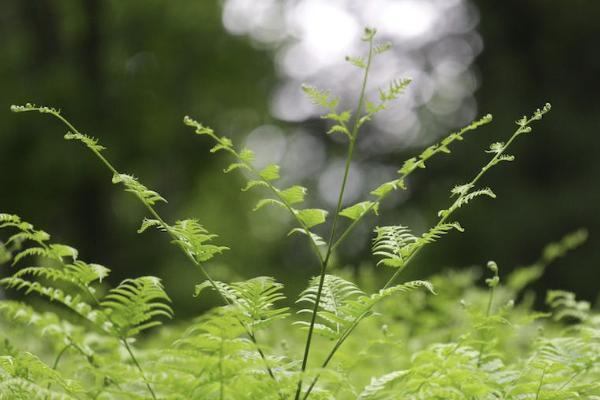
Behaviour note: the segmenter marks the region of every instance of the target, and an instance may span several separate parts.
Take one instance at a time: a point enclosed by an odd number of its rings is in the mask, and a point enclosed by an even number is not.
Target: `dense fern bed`
[[[29,104],[11,107],[13,112],[37,112],[53,117],[69,129],[64,138],[82,144],[112,174],[112,182],[132,194],[147,212],[138,233],[155,228],[164,233],[199,274],[194,294],[200,302],[213,295],[223,304],[190,321],[162,322],[175,316],[168,293],[178,288],[165,288],[158,277],[145,276],[126,279],[114,287],[106,283],[111,269],[85,260],[74,247],[53,241],[50,234],[15,214],[0,212],[0,262],[6,266],[0,284],[7,293],[23,293],[26,301],[0,300],[0,400],[107,399],[280,399],[533,400],[600,399],[600,314],[568,291],[552,290],[539,300],[530,285],[540,278],[553,261],[584,243],[588,234],[580,229],[547,246],[528,267],[502,269],[492,260],[483,267],[451,271],[422,280],[404,281],[401,276],[421,251],[446,236],[465,230],[456,219],[458,212],[476,199],[495,198],[495,192],[480,183],[488,171],[516,159],[506,151],[550,111],[549,104],[516,121],[516,128],[506,141],[492,143],[487,150],[489,160],[466,182],[451,189],[450,203],[437,212],[438,222],[420,234],[393,222],[374,227],[372,253],[377,265],[350,273],[333,257],[352,230],[370,214],[379,217],[380,204],[411,183],[406,179],[438,156],[447,153],[474,130],[493,121],[487,114],[403,163],[395,180],[377,183],[366,200],[347,206],[343,198],[357,139],[363,125],[403,93],[411,80],[398,79],[372,97],[367,89],[370,66],[377,56],[389,49],[389,44],[375,42],[375,29],[365,29],[364,40],[369,49],[366,57],[348,57],[348,61],[362,72],[361,90],[355,111],[340,110],[340,99],[311,86],[303,87],[310,100],[326,109],[325,117],[331,124],[328,134],[341,135],[347,144],[346,166],[335,211],[303,207],[308,190],[300,184],[281,188],[278,164],[256,170],[252,149],[237,148],[232,141],[189,117],[183,120],[199,137],[214,142],[213,150],[233,159],[225,172],[242,171],[248,180],[245,190],[257,190],[263,196],[254,209],[273,206],[290,215],[294,225],[289,234],[301,234],[314,255],[314,276],[297,298],[285,299],[282,283],[272,277],[258,277],[236,283],[214,280],[205,265],[227,249],[194,218],[170,222],[158,212],[166,198],[112,164],[98,140],[79,131],[57,109]]]

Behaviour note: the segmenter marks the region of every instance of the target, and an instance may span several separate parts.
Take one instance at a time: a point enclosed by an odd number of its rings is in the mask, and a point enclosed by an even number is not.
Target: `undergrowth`
[[[310,85],[303,88],[312,101],[326,110],[323,118],[331,122],[327,134],[343,135],[348,150],[335,210],[303,207],[308,191],[301,186],[280,187],[278,164],[256,169],[252,149],[237,147],[232,141],[188,116],[183,121],[202,140],[213,142],[212,151],[232,160],[225,173],[240,170],[248,180],[243,190],[259,190],[263,196],[254,209],[275,206],[290,214],[294,224],[289,234],[302,234],[314,255],[314,276],[296,299],[284,299],[282,284],[272,277],[259,277],[235,283],[216,281],[207,271],[206,264],[229,248],[219,245],[218,238],[194,218],[170,222],[158,212],[165,198],[130,175],[116,169],[98,140],[80,132],[57,109],[29,104],[10,107],[15,112],[39,112],[59,120],[68,129],[64,138],[84,145],[111,174],[113,182],[132,194],[148,212],[138,231],[161,230],[199,273],[194,295],[201,301],[212,290],[223,304],[190,321],[160,327],[164,319],[174,318],[168,294],[159,277],[145,276],[127,279],[112,288],[105,281],[111,269],[84,260],[73,246],[54,242],[49,234],[14,214],[0,213],[0,258],[8,275],[0,281],[4,289],[42,298],[59,307],[34,307],[15,300],[1,300],[0,399],[459,399],[600,399],[600,315],[569,291],[549,290],[545,309],[537,311],[529,285],[539,278],[553,260],[584,243],[587,233],[579,230],[546,247],[538,261],[505,275],[493,261],[488,262],[485,283],[478,285],[481,270],[452,271],[426,280],[402,281],[402,273],[424,249],[448,234],[464,231],[457,218],[458,210],[481,198],[496,198],[496,194],[481,182],[489,170],[515,160],[507,150],[532,132],[533,125],[551,110],[549,104],[516,121],[516,128],[507,139],[490,144],[488,161],[463,183],[450,189],[450,201],[437,212],[438,222],[421,234],[392,220],[374,228],[372,250],[379,275],[390,271],[386,284],[375,288],[373,279],[352,280],[340,267],[333,276],[334,253],[369,212],[377,215],[381,202],[407,186],[407,178],[472,134],[474,130],[493,121],[487,114],[402,163],[395,179],[377,184],[367,199],[345,208],[344,194],[360,128],[401,95],[411,80],[397,79],[372,99],[366,96],[371,65],[390,45],[376,42],[374,29],[366,29],[363,40],[368,48],[366,57],[348,57],[348,61],[363,72],[355,110],[340,109],[340,99]]]

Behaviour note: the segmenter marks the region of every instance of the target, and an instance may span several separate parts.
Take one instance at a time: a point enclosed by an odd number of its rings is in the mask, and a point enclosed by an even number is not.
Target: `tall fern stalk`
[[[525,133],[530,133],[532,129],[530,126],[531,123],[542,118],[544,114],[550,111],[551,107],[548,103],[540,110],[537,110],[531,118],[524,117],[516,122],[518,127],[506,143],[496,143],[501,146],[496,146],[492,145],[491,148],[495,154],[486,165],[485,164],[469,183],[453,189],[453,194],[458,192],[458,198],[452,203],[448,209],[439,211],[441,217],[438,222],[430,231],[436,231],[439,227],[443,226],[453,213],[461,207],[470,196],[476,192],[471,191],[483,176],[487,172],[501,161],[512,161],[515,157],[506,155],[505,153],[509,146],[514,142],[516,138]],[[321,368],[326,368],[338,350],[359,324],[371,311],[371,308],[368,308],[353,321],[347,329],[336,342],[322,363]],[[382,288],[384,290],[390,288],[396,281],[400,274],[412,261],[425,245],[416,248],[406,259],[402,267],[398,269],[389,279]],[[319,378],[318,374],[311,383],[303,398],[307,399]],[[488,192],[480,192],[484,195],[495,197],[492,191]],[[493,287],[491,291],[490,299],[493,295]],[[491,309],[491,305],[487,306]]]
[[[12,112],[24,112],[35,111],[53,116],[67,126],[70,131],[66,137],[70,138],[73,134],[73,138],[81,140],[86,146],[107,168],[113,175],[113,182],[115,177],[123,176],[117,170],[100,152],[104,147],[88,141],[90,138],[84,135],[55,109],[47,107],[38,107],[31,105],[24,106],[11,106]],[[150,201],[137,191],[133,190],[127,190],[132,192],[145,207],[153,218],[157,221],[160,226],[171,238],[183,252],[188,259],[197,267],[203,276],[211,285],[219,295],[225,304],[231,305],[232,301],[223,294],[215,282],[202,265],[189,251],[187,251],[181,241],[173,232],[170,226],[163,219],[153,206],[153,202]],[[272,369],[264,352],[260,346],[255,335],[241,320],[240,322],[250,340],[254,344],[259,355],[264,362],[265,368],[269,375],[273,380],[277,381]],[[130,349],[125,340],[123,342],[134,363],[142,374],[145,381],[146,379],[141,366],[134,358],[133,352]],[[146,381],[149,390],[155,399],[154,393],[148,382]],[[99,301],[94,297],[95,303]]]
[[[229,248],[214,244],[214,237],[195,218],[170,222],[161,217],[154,205],[167,200],[132,176],[120,172],[108,161],[98,140],[81,133],[55,109],[30,104],[10,107],[14,112],[33,111],[52,115],[68,127],[65,139],[82,142],[113,175],[112,183],[121,185],[143,203],[148,213],[137,233],[156,228],[167,234],[205,279],[195,286],[194,298],[207,289],[216,291],[224,303],[186,325],[176,324],[153,340],[134,342],[144,332],[173,317],[172,302],[159,277],[148,276],[126,279],[114,287],[108,282],[109,268],[80,259],[76,248],[50,240],[52,236],[15,214],[0,212],[0,242],[0,264],[16,267],[0,279],[0,287],[38,296],[64,309],[73,319],[51,310],[42,312],[20,301],[0,300],[0,323],[4,340],[0,340],[0,400],[97,399],[101,398],[148,399],[168,398],[237,400],[258,399],[337,399],[376,400],[409,399],[547,399],[600,398],[600,317],[590,304],[561,289],[548,291],[546,300],[550,313],[535,312],[526,291],[551,262],[584,243],[588,233],[581,229],[546,247],[537,261],[500,279],[496,263],[487,263],[494,276],[486,280],[487,292],[472,283],[478,278],[471,270],[435,276],[431,282],[420,280],[399,283],[401,274],[424,248],[452,232],[465,230],[455,218],[458,210],[479,197],[496,198],[491,188],[477,186],[494,166],[515,160],[506,151],[551,109],[549,104],[516,121],[517,128],[506,142],[491,143],[489,159],[468,182],[451,188],[448,206],[438,212],[435,225],[421,234],[414,234],[408,226],[393,224],[375,227],[371,250],[377,265],[393,269],[380,290],[368,294],[359,284],[330,273],[335,253],[367,214],[377,214],[384,199],[397,190],[405,190],[409,175],[428,166],[431,158],[448,152],[469,133],[493,120],[489,114],[454,132],[405,161],[394,178],[372,189],[367,200],[342,208],[360,127],[405,91],[410,79],[395,79],[374,98],[367,89],[372,62],[392,45],[374,42],[375,30],[367,28],[363,39],[369,45],[364,57],[346,57],[347,62],[360,69],[361,87],[354,110],[339,110],[340,99],[327,91],[304,85],[303,89],[313,103],[325,109],[324,118],[332,123],[326,134],[342,134],[348,138],[345,161],[333,217],[325,210],[304,204],[309,190],[301,185],[281,186],[279,164],[254,167],[255,153],[187,116],[183,123],[214,143],[210,153],[222,152],[234,158],[224,172],[243,170],[246,183],[242,190],[263,190],[253,211],[276,205],[292,216],[292,233],[305,235],[320,267],[297,298],[297,316],[289,327],[279,324],[291,318],[290,308],[284,305],[284,285],[271,276],[260,276],[238,282],[214,281],[205,268],[206,262]],[[270,327],[269,342],[275,344],[281,331],[288,340],[299,336],[288,330],[297,324],[306,333],[291,347],[281,342],[283,353],[267,357],[256,337]],[[323,359],[315,360],[316,335],[329,339]],[[343,344],[362,326],[360,345],[374,344],[363,350]],[[334,373],[325,373],[334,357],[353,360],[354,366],[342,361]],[[393,297],[410,296],[400,304],[385,303]],[[324,239],[312,228],[328,226]],[[297,357],[289,355],[288,348],[302,348]],[[409,329],[394,329],[400,319]],[[522,351],[514,352],[516,342]]]
[[[350,135],[348,136],[349,142],[342,181],[338,197],[336,209],[333,219],[325,256],[321,265],[318,289],[309,327],[306,340],[301,369],[301,374],[294,399],[298,400],[301,396],[303,379],[302,375],[305,371],[307,367],[317,314],[321,299],[326,272],[330,258],[332,253],[337,224],[342,207],[345,190],[348,178],[356,140],[359,132],[361,115],[364,105],[365,94],[368,80],[369,71],[371,66],[373,55],[373,45],[375,30],[368,32],[366,38],[369,44],[368,58],[364,72],[358,103],[356,107],[353,127]]]

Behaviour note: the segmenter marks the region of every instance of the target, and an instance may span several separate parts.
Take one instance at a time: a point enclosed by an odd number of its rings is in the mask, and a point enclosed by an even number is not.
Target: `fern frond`
[[[28,275],[36,277],[42,277],[54,281],[61,281],[70,283],[75,285],[84,291],[91,289],[90,284],[96,281],[101,282],[111,271],[107,268],[98,264],[88,264],[79,260],[71,264],[66,264],[63,268],[43,267],[27,267],[21,269],[12,276],[18,278]]]
[[[24,105],[11,105],[10,110],[16,113],[20,112],[37,111],[41,113],[50,113],[60,115],[60,110],[51,107],[43,106],[38,106],[32,103],[27,103]]]
[[[111,290],[102,300],[100,304],[108,318],[112,322],[115,333],[122,338],[127,338],[135,336],[144,330],[162,324],[154,318],[161,316],[172,319],[173,311],[169,305],[170,299],[165,292],[159,279],[151,276],[145,276],[134,279],[126,279],[117,287]]]
[[[276,180],[280,178],[279,172],[280,168],[279,165],[275,164],[272,164],[268,165],[259,172],[260,177],[267,181],[272,181]]]
[[[195,219],[177,220],[174,225],[170,226],[169,229],[176,237],[175,242],[180,245],[199,262],[205,262],[212,258],[217,254],[221,254],[223,251],[228,250],[228,247],[209,244],[207,242],[218,236],[213,234],[209,234],[203,226]]]
[[[85,145],[90,149],[96,152],[100,152],[106,149],[106,148],[98,143],[98,139],[89,136],[84,134],[78,133],[69,132],[64,135],[64,139],[69,140],[76,140],[81,142]]]
[[[194,295],[198,296],[204,289],[209,287],[214,289],[213,284],[217,287],[220,293],[230,300],[233,308],[239,310],[240,320],[253,331],[265,327],[277,320],[285,318],[289,315],[288,311],[289,307],[276,308],[274,304],[286,298],[280,293],[284,286],[270,277],[258,277],[249,280],[230,284],[218,281],[206,281],[196,286]]]
[[[314,233],[309,231],[310,236],[311,240],[315,243],[316,246],[326,246],[327,244],[324,239],[320,236]],[[288,233],[288,237],[289,236],[295,233],[299,233],[304,235],[308,234],[306,230],[302,228],[294,228]]]
[[[397,99],[400,94],[409,86],[412,81],[411,79],[394,79],[389,85],[388,90],[379,90],[379,100],[384,104],[387,102]]]
[[[312,248],[316,255],[321,258],[315,238],[309,228],[324,223],[327,215],[326,211],[318,209],[295,209],[293,205],[304,201],[307,192],[306,188],[297,185],[284,189],[274,186],[272,182],[279,179],[279,165],[271,164],[260,170],[255,169],[252,163],[255,154],[250,150],[245,148],[239,152],[234,149],[232,141],[228,139],[224,142],[224,138],[217,135],[213,130],[186,116],[183,121],[186,125],[196,128],[196,133],[203,134],[210,137],[237,159],[232,168],[237,169],[242,168],[239,163],[245,165],[244,169],[248,169],[256,178],[249,179],[242,191],[246,191],[253,188],[263,187],[269,189],[274,196],[260,199],[252,210],[256,211],[267,205],[275,205],[288,211],[294,218],[310,240]],[[307,92],[317,101],[335,107],[338,103],[330,101],[328,95],[313,88],[306,88]],[[341,125],[351,117],[343,112],[335,117]]]
[[[168,201],[155,191],[148,189],[146,186],[139,182],[137,178],[131,175],[120,173],[122,174],[114,174],[112,181],[115,184],[121,183],[126,187],[125,191],[132,193],[139,197],[143,202],[149,205],[153,205],[157,202],[161,201],[166,203]]]
[[[280,195],[284,200],[284,201],[291,205],[304,202],[307,192],[306,188],[298,185],[294,185],[286,189],[278,191]]]
[[[106,319],[103,314],[94,309],[91,305],[81,299],[81,295],[73,295],[65,293],[62,289],[42,285],[41,283],[29,281],[15,276],[0,279],[0,285],[17,290],[23,290],[25,294],[36,293],[53,301],[59,302],[77,314],[90,321],[100,328],[104,326]]]
[[[0,213],[0,229],[13,228],[17,230],[17,233],[15,233],[9,237],[5,244],[11,246],[16,249],[20,248],[21,244],[27,241],[31,241],[43,246],[50,239],[50,235],[46,232],[42,230],[38,230],[31,224],[22,220],[18,215]]]
[[[363,201],[344,209],[340,213],[340,215],[352,220],[356,220],[362,218],[365,214],[371,210],[376,214],[378,213],[378,203],[370,201]]]
[[[228,247],[215,245],[208,243],[219,235],[211,234],[195,219],[177,220],[174,225],[169,225],[159,220],[145,218],[137,232],[142,233],[148,229],[154,227],[162,231],[166,231],[170,233],[174,239],[173,243],[178,245],[191,257],[198,263],[203,263],[229,249]]]
[[[473,185],[468,184],[460,186],[454,188],[452,192],[454,194],[460,194],[456,201],[452,204],[450,208],[438,211],[438,217],[444,217],[448,216],[456,210],[462,207],[467,204],[474,199],[481,196],[486,196],[492,198],[496,198],[496,194],[489,188],[480,189],[470,192],[468,192]]]
[[[339,103],[339,98],[330,96],[332,95],[327,91],[319,89],[313,86],[307,85],[302,85],[302,89],[309,98],[313,104],[318,105],[324,108],[332,110],[336,108]]]
[[[411,253],[412,247],[419,239],[411,233],[407,227],[399,225],[397,226],[391,226],[375,227],[375,233],[376,235],[373,241],[372,251],[373,255],[382,257],[378,264],[382,264],[390,267],[399,268],[403,266],[406,259]]]
[[[423,288],[432,294],[436,294],[433,286],[429,281],[415,280],[381,289],[377,292],[370,295],[362,295],[355,299],[350,300],[344,303],[343,312],[347,315],[352,316],[353,321],[359,318],[363,318],[379,303],[389,297],[399,294],[405,294],[418,289]]]
[[[399,371],[394,371],[386,374],[377,378],[371,378],[371,382],[361,392],[357,398],[357,400],[364,400],[378,398],[378,395],[385,390],[386,386],[402,378],[407,375],[411,371],[404,370]]]
[[[25,257],[34,256],[41,257],[62,262],[65,257],[71,258],[74,262],[77,261],[78,253],[77,249],[67,245],[54,243],[43,247],[34,247],[26,249],[24,251],[17,253],[12,264],[15,264]]]
[[[59,386],[67,392],[73,394],[83,392],[82,386],[77,382],[63,378],[59,372],[51,368],[41,361],[38,357],[31,353],[27,352],[20,352],[15,356],[0,356],[0,368],[9,375],[16,378],[22,378],[29,381],[35,381],[37,385],[41,386],[49,384],[54,384]]]
[[[351,64],[361,69],[366,69],[367,65],[366,61],[364,57],[352,56],[347,56],[346,55],[345,60]]]
[[[0,301],[0,314],[5,321],[9,322],[12,326],[19,325],[26,326],[29,332],[33,327],[40,336],[48,336],[55,345],[64,345],[66,339],[76,334],[80,329],[71,324],[65,320],[61,320],[57,314],[49,312],[40,313],[36,311],[31,307],[21,302],[6,300]]]
[[[301,220],[306,228],[311,228],[317,225],[324,223],[328,214],[327,210],[317,209],[301,209],[299,210],[294,210],[295,215]]]
[[[392,48],[392,43],[388,41],[380,43],[377,43],[373,48],[373,52],[378,55],[384,53],[388,51]]]
[[[580,321],[584,321],[588,318],[591,307],[590,303],[586,301],[577,301],[574,293],[561,290],[548,290],[546,298],[546,302],[553,310],[553,318],[558,321],[564,319],[572,319]]]
[[[340,277],[332,275],[325,275],[323,286],[317,312],[317,319],[320,321],[314,327],[316,333],[334,339],[340,336],[347,325],[349,325],[353,316],[346,313],[344,307],[347,302],[364,294],[356,285]],[[313,307],[316,302],[320,278],[316,277],[311,279],[308,288],[303,291],[296,303],[307,303]],[[315,308],[305,308],[298,311],[298,314],[313,314]],[[304,328],[308,328],[310,324],[305,321],[298,321],[293,324],[299,325]]]

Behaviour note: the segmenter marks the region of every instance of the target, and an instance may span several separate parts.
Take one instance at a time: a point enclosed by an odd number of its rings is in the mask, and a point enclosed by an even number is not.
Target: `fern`
[[[125,339],[137,335],[142,331],[161,324],[161,322],[153,319],[159,316],[172,318],[173,314],[171,307],[167,303],[171,301],[165,292],[159,278],[147,276],[134,279],[126,279],[117,287],[111,290],[102,300],[100,304],[111,322],[117,336]]]
[[[317,247],[323,242],[318,235],[309,230],[313,227],[324,223],[328,214],[326,210],[316,209],[298,209],[295,205],[303,202],[307,193],[307,188],[297,185],[282,189],[274,186],[273,181],[279,180],[279,165],[271,164],[259,171],[252,164],[254,153],[249,149],[243,149],[239,152],[234,148],[231,139],[219,136],[210,128],[204,126],[190,117],[186,116],[183,123],[195,129],[195,134],[208,136],[217,143],[210,152],[225,151],[231,154],[237,160],[226,168],[225,173],[238,169],[244,169],[250,172],[255,178],[250,179],[242,191],[260,187],[267,188],[274,197],[262,198],[253,209],[256,211],[267,205],[275,205],[287,210],[296,221],[299,229],[306,234],[315,253],[320,260],[320,252]],[[306,89],[311,96],[318,102],[329,105],[337,103],[333,100],[329,100],[328,94],[311,89]],[[299,231],[294,228],[291,232]]]
[[[339,337],[344,329],[352,319],[352,316],[345,313],[344,305],[352,299],[365,294],[352,283],[336,276],[326,275],[322,290],[321,298],[318,307],[317,317],[320,322],[315,325],[315,332],[331,339],[335,339]],[[315,307],[319,285],[319,277],[312,278],[310,286],[302,292],[297,302],[307,303],[311,306]],[[299,321],[295,323],[308,329],[310,324],[304,321]],[[314,309],[300,309],[299,314],[305,313],[312,314]]]
[[[198,263],[204,263],[229,248],[224,246],[220,246],[208,243],[218,235],[211,234],[195,219],[180,220],[176,221],[174,225],[168,225],[159,220],[147,218],[143,220],[141,227],[137,230],[139,234],[153,226],[165,231],[169,232],[174,239],[173,243],[179,246],[193,259]]]
[[[376,29],[366,28],[363,39],[368,47],[367,55],[346,58],[363,73],[355,109],[340,109],[346,101],[313,86],[302,87],[312,103],[323,108],[327,134],[342,133],[347,141],[345,166],[335,209],[329,211],[312,206],[307,189],[302,185],[279,186],[282,170],[275,164],[256,169],[252,149],[237,149],[231,139],[186,116],[184,123],[213,141],[212,153],[223,152],[234,158],[224,173],[241,170],[249,177],[243,190],[267,190],[254,209],[275,205],[287,211],[296,223],[289,233],[304,233],[318,261],[318,270],[296,302],[301,310],[293,314],[284,297],[291,291],[272,277],[260,277],[232,283],[211,279],[204,265],[228,248],[215,244],[216,236],[194,218],[166,222],[156,209],[167,200],[131,175],[121,173],[109,161],[99,140],[78,131],[57,109],[30,104],[10,107],[15,112],[35,111],[55,117],[68,127],[65,139],[82,143],[110,171],[114,181],[136,196],[147,212],[138,232],[153,228],[163,231],[201,273],[203,280],[194,290],[199,297],[207,287],[219,294],[224,303],[189,321],[158,327],[173,316],[170,299],[159,278],[147,276],[122,281],[117,287],[110,287],[109,268],[82,260],[76,248],[52,241],[50,235],[13,214],[0,213],[0,263],[10,263],[0,282],[3,288],[20,290],[28,302],[32,293],[58,306],[44,309],[44,300],[29,304],[11,300],[0,300],[0,399],[233,399],[354,399],[537,400],[600,399],[600,316],[590,303],[565,290],[550,290],[545,298],[549,312],[535,311],[533,294],[521,291],[542,275],[549,264],[584,243],[588,235],[583,229],[547,246],[537,261],[504,277],[494,261],[487,264],[490,274],[481,288],[478,270],[451,272],[424,280],[401,282],[399,277],[421,250],[462,226],[453,220],[455,213],[480,196],[495,198],[495,192],[479,183],[491,168],[516,158],[507,152],[519,137],[532,132],[532,126],[551,109],[548,105],[516,121],[517,128],[507,141],[494,141],[485,151],[489,158],[469,181],[450,189],[450,204],[439,212],[437,222],[418,236],[402,224],[376,226],[372,249],[378,264],[395,269],[381,286],[375,277],[365,277],[362,268],[355,271],[356,282],[331,274],[332,267],[340,268],[335,252],[355,227],[371,212],[377,217],[382,200],[397,189],[405,189],[408,176],[425,167],[436,154],[449,153],[452,145],[492,119],[489,114],[423,150],[400,165],[398,176],[372,190],[370,198],[345,207],[345,190],[361,127],[405,91],[411,80],[395,79],[371,98],[368,75],[377,56],[389,50],[391,44],[375,42]],[[312,339],[317,334],[329,340]]]
[[[158,202],[168,202],[160,194],[155,191],[149,189],[141,183],[134,176],[126,174],[115,174],[112,179],[112,182],[115,184],[121,183],[126,187],[125,191],[132,193],[140,198],[144,203],[149,205],[153,205]]]
[[[285,318],[289,315],[287,307],[276,308],[274,304],[286,298],[280,293],[284,286],[270,277],[259,277],[241,282],[229,284],[217,281],[211,282],[207,281],[196,286],[194,295],[197,296],[207,287],[217,287],[239,310],[238,316],[253,333],[257,329],[264,328],[276,321]]]
[[[315,326],[315,332],[333,340],[341,339],[343,335],[347,335],[353,324],[359,318],[363,318],[380,302],[386,298],[396,294],[402,294],[421,287],[427,288],[430,292],[434,293],[433,288],[429,282],[421,281],[414,281],[403,284],[382,289],[376,293],[367,295],[354,284],[337,276],[326,275],[318,310],[317,317],[318,322]],[[315,306],[319,283],[319,278],[313,278],[309,287],[302,292],[297,302]],[[300,309],[298,314],[313,314],[313,309]],[[309,323],[305,321],[297,321],[296,324],[308,329]]]
[[[373,241],[373,255],[382,257],[378,264],[396,268],[403,268],[410,257],[424,246],[434,242],[452,230],[464,231],[458,223],[453,223],[444,223],[437,225],[426,232],[419,237],[413,235],[407,227],[401,226],[388,226],[375,228],[376,235]]]
[[[408,371],[394,371],[377,378],[372,378],[372,379],[369,385],[365,387],[363,391],[358,396],[357,400],[373,399],[378,398],[380,394],[384,391],[387,385],[401,379],[408,374]]]

